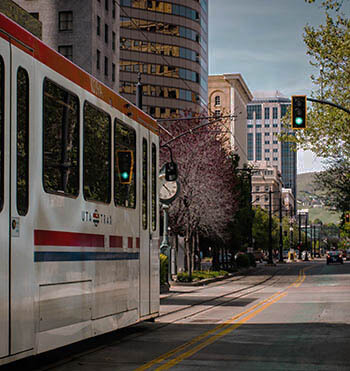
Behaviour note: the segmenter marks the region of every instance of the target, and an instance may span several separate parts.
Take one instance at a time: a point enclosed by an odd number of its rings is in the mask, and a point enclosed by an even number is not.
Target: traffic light
[[[116,150],[116,163],[118,175],[120,183],[121,184],[131,184],[132,180],[133,173],[134,159],[134,154],[132,150]]]
[[[291,119],[291,123],[292,129],[304,129],[306,128],[307,120],[307,108],[306,97],[307,96],[304,95],[300,96],[292,96],[292,102],[291,113],[292,111]]]
[[[177,180],[178,174],[178,170],[177,165],[176,163],[172,161],[165,164],[165,177],[167,181],[173,181]]]
[[[345,224],[350,224],[350,212],[346,212],[345,215],[345,219],[344,217],[345,221]]]

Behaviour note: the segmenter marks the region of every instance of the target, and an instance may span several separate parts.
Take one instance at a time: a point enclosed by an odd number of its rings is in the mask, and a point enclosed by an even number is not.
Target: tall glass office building
[[[255,92],[253,101],[247,105],[247,138],[248,160],[253,162],[264,161],[270,166],[276,166],[281,173],[284,188],[291,188],[295,201],[297,189],[296,187],[297,175],[297,156],[296,152],[292,150],[291,143],[278,141],[278,137],[281,132],[281,120],[291,103],[289,98],[286,97],[278,91],[273,92]]]
[[[207,109],[208,91],[208,7],[207,0],[170,0],[166,1],[142,0],[120,0],[120,88],[120,93],[131,101],[135,103],[137,77],[140,71],[143,88],[143,109],[155,118],[178,116],[187,110],[198,112]]]

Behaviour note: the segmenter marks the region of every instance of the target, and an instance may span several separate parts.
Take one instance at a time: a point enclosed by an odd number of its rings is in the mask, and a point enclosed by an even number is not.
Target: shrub
[[[178,273],[177,276],[177,281],[182,282],[191,282],[189,274],[186,272],[181,272],[183,273]]]
[[[248,255],[250,266],[255,267],[256,267],[256,261],[255,257],[253,253],[248,253]]]
[[[249,267],[250,263],[250,260],[247,254],[239,254],[236,259],[236,263],[239,268],[244,268]]]
[[[168,260],[167,256],[161,253],[160,256],[160,284],[164,284],[169,280],[167,279],[168,273]]]

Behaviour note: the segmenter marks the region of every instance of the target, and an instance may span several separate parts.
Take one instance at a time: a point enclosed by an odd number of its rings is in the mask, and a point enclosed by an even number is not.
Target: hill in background
[[[315,189],[315,176],[316,172],[297,174],[297,204],[298,209],[309,209],[309,217],[311,221],[319,219],[325,224],[333,223],[338,224],[340,221],[340,213],[337,212],[325,207],[323,202],[321,198],[321,192],[316,190]]]

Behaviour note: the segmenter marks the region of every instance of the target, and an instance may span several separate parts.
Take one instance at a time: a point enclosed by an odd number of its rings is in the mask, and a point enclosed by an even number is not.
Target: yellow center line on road
[[[213,343],[218,340],[222,337],[227,335],[261,312],[287,295],[286,291],[273,300],[267,303],[263,306],[258,308],[258,309],[241,320],[241,321],[234,324],[225,329],[209,338],[205,341],[199,344],[195,347],[173,359],[161,366],[156,369],[156,371],[167,370],[187,358],[198,352],[202,349]]]
[[[195,344],[206,338],[219,330],[230,325],[231,323],[265,303],[272,299],[281,293],[281,290],[270,297],[256,304],[245,311],[238,314],[227,321],[206,332],[179,346],[155,359],[140,367],[134,370],[137,371],[142,371],[148,369],[156,364],[164,361],[168,358],[177,353],[189,347],[190,346]]]
[[[176,354],[198,343],[207,338],[209,338],[195,347],[161,366],[159,369],[167,369],[163,367],[187,354],[191,355],[193,350],[199,348],[197,351],[203,348],[200,346],[209,342],[208,345],[217,339],[225,335],[226,331],[230,332],[244,323],[286,295],[285,291],[294,285],[299,284],[305,279],[304,269],[300,269],[297,280],[285,289],[274,294],[268,298],[261,301],[244,311],[231,318],[223,323],[183,344],[164,354],[136,369],[135,371],[141,371],[146,370],[157,364],[162,362]],[[233,322],[250,313],[253,312],[241,321],[232,325]],[[223,329],[225,329],[214,336],[216,332]],[[173,367],[171,365],[167,368]],[[175,363],[175,364],[181,361],[181,360]]]

